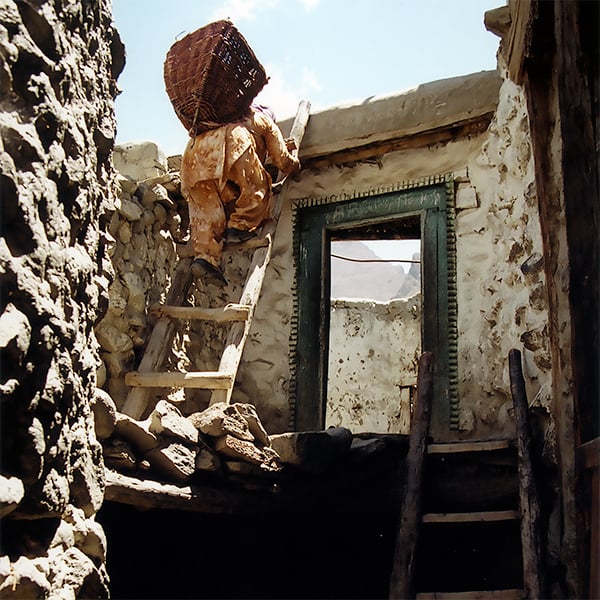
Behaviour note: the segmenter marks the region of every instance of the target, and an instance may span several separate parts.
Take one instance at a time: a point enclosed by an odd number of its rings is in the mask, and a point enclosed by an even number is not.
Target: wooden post
[[[509,364],[510,386],[515,416],[518,457],[519,490],[520,502],[524,597],[530,599],[536,599],[547,597],[543,594],[542,578],[540,516],[540,511],[530,452],[531,438],[529,419],[529,409],[522,370],[520,350],[511,349],[509,353]]]
[[[417,545],[421,514],[421,489],[423,465],[427,450],[427,439],[429,431],[433,390],[433,361],[431,352],[425,352],[420,356],[417,387],[417,397],[410,431],[407,461],[406,477],[400,521],[396,542],[389,588],[389,599],[414,598],[413,580],[415,551]]]

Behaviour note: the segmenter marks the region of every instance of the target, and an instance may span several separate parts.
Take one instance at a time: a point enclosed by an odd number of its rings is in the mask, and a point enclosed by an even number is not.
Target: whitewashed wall
[[[291,243],[291,204],[295,199],[366,191],[402,181],[410,181],[450,172],[467,174],[457,185],[457,218],[456,222],[458,289],[460,436],[476,438],[494,437],[512,434],[507,356],[510,347],[523,350],[529,399],[546,412],[550,398],[550,363],[545,334],[546,311],[541,243],[525,104],[520,89],[506,80],[500,90],[497,113],[488,131],[482,135],[424,148],[392,152],[382,157],[381,161],[311,169],[289,184],[277,233],[274,256],[256,316],[254,331],[241,368],[241,386],[273,429],[285,430],[288,420],[287,392],[289,380],[287,347],[292,309],[293,265]]]

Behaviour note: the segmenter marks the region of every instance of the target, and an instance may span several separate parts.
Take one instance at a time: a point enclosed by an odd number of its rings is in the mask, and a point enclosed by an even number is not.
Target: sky
[[[269,82],[256,99],[273,107],[278,120],[293,116],[301,99],[310,101],[313,113],[336,106],[361,102],[374,96],[388,96],[433,81],[496,68],[497,37],[484,28],[484,12],[502,5],[502,0],[113,0],[113,17],[126,49],[126,65],[117,82],[121,92],[116,101],[117,143],[155,141],[167,155],[182,154],[188,134],[175,115],[164,87],[163,64],[170,46],[178,39],[215,20],[229,18],[246,39],[269,76]]]

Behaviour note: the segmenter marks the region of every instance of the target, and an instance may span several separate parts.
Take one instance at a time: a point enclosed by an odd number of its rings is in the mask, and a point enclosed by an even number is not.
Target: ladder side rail
[[[240,303],[250,307],[248,318],[245,322],[232,324],[226,340],[225,348],[220,361],[219,372],[231,374],[234,381],[238,370],[245,343],[249,334],[256,305],[260,296],[266,271],[270,258],[273,244],[273,240],[281,210],[281,197],[276,194],[273,206],[271,218],[262,229],[261,236],[268,240],[267,246],[256,248],[241,296]],[[299,105],[290,135],[296,147],[292,152],[297,153],[303,137],[310,114],[310,103],[304,99]],[[230,403],[233,390],[233,385],[227,390],[215,390],[211,395],[210,405],[221,402]],[[286,179],[278,177],[279,183],[283,183]]]
[[[230,403],[233,390],[233,386],[243,351],[251,326],[256,304],[258,300],[271,253],[272,241],[267,247],[256,249],[242,293],[240,303],[249,306],[248,318],[242,322],[233,322],[230,327],[219,366],[218,371],[232,376],[232,384],[228,389],[212,391],[209,406],[221,402]]]
[[[543,571],[541,559],[541,539],[540,510],[537,490],[534,478],[533,469],[530,451],[531,445],[531,436],[529,420],[529,409],[521,361],[521,351],[512,348],[509,352],[509,365],[510,387],[515,415],[518,456],[519,498],[521,517],[521,527],[524,597],[531,599],[547,597],[543,594]]]
[[[421,516],[421,491],[424,461],[427,453],[427,440],[430,426],[433,391],[433,361],[431,352],[424,352],[420,357],[418,369],[417,395],[409,438],[409,447],[407,457],[406,478],[403,496],[400,521],[396,541],[389,587],[389,599],[414,598],[413,576],[414,572],[414,562]]]

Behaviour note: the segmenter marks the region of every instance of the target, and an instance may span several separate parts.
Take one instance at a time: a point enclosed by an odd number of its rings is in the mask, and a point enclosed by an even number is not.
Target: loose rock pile
[[[246,403],[217,403],[201,411],[184,416],[177,406],[165,399],[159,401],[149,416],[143,420],[136,420],[118,411],[109,395],[98,389],[94,410],[97,437],[103,441],[105,466],[114,471],[147,479],[175,483],[182,485],[206,480],[238,483],[251,488],[257,480],[267,484],[276,480],[286,468],[306,473],[323,473],[348,456],[360,459],[382,450],[381,440],[369,441],[355,439],[350,431],[344,428],[331,428],[326,431],[285,433],[269,436],[262,424],[254,406]]]
[[[108,467],[121,472],[148,471],[148,476],[180,483],[188,482],[197,474],[210,473],[222,476],[249,471],[266,474],[278,472],[283,468],[278,455],[271,447],[270,438],[262,425],[254,407],[249,404],[231,404],[219,403],[185,417],[174,404],[161,399],[147,419],[139,421],[117,411],[110,397],[100,389],[94,409],[97,436],[103,439],[105,463]]]

